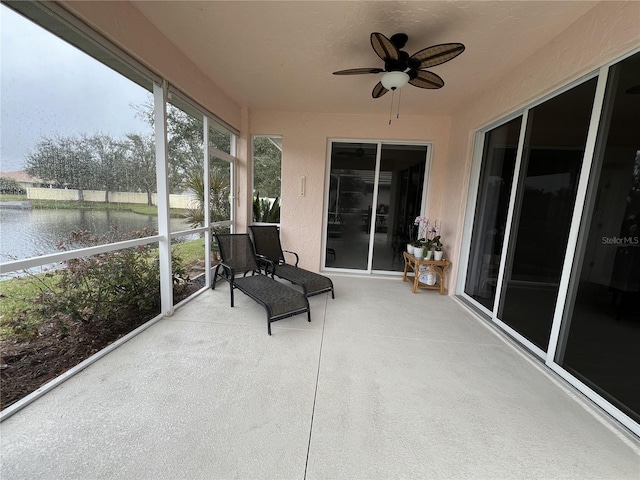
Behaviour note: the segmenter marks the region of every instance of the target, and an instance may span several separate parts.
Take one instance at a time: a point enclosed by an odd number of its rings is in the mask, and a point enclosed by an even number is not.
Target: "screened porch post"
[[[159,242],[159,260],[161,304],[161,312],[166,315],[171,315],[173,311],[173,303],[171,257],[171,249],[169,207],[168,168],[168,154],[166,104],[165,100],[166,80],[163,86],[154,83],[154,115],[156,155],[157,208],[158,212],[158,232],[161,238]]]

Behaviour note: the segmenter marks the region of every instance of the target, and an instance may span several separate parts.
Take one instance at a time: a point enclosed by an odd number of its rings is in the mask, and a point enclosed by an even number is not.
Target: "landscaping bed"
[[[126,322],[111,323],[102,321],[93,322],[71,321],[65,320],[63,325],[58,319],[47,322],[40,326],[36,337],[27,342],[11,337],[0,341],[0,401],[0,409],[4,409],[33,392],[46,383],[54,379],[153,318],[155,314],[141,316],[133,309]],[[191,295],[204,286],[204,275],[189,282],[188,286],[174,301],[178,302]]]

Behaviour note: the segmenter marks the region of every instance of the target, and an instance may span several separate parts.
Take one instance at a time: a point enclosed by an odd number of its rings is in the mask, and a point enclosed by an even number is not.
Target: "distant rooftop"
[[[26,171],[22,171],[4,172],[0,171],[0,177],[12,179],[18,182],[29,183],[43,183],[43,180],[37,177],[30,176]]]

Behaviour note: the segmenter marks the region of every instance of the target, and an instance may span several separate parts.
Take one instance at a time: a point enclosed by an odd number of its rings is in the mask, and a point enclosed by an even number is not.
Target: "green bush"
[[[55,324],[62,332],[75,322],[99,324],[105,335],[110,330],[121,330],[122,326],[131,323],[139,324],[141,319],[153,318],[160,310],[160,295],[158,249],[149,244],[66,261],[63,268],[46,274],[45,278],[33,276],[39,287],[39,292],[31,304],[12,319],[11,326],[15,334],[25,339],[35,337],[44,323]],[[69,232],[69,240],[58,247],[64,251],[74,248],[81,248],[117,242],[126,239],[147,237],[155,233],[147,229],[129,233],[125,236],[121,235],[115,227],[109,233],[99,238],[86,231]],[[189,279],[179,256],[174,255],[172,261],[172,279],[175,297],[181,295],[188,285]]]
[[[253,201],[253,222],[274,223],[280,223],[280,201],[278,196],[272,203],[268,198],[261,198],[258,191],[256,192]]]
[[[26,194],[26,190],[14,179],[9,178],[5,177],[0,177],[0,193],[5,194],[23,195]]]

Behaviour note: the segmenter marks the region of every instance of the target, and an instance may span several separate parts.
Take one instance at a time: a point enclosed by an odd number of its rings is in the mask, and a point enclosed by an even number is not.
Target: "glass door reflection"
[[[410,237],[410,229],[416,216],[420,215],[423,204],[428,145],[399,145],[376,143],[361,143],[333,142],[332,146],[327,215],[325,267],[369,271],[403,271],[404,264],[402,254]]]
[[[543,352],[547,350],[559,287],[559,282],[567,246],[569,231],[584,152],[597,80],[592,79],[530,110],[515,207],[513,223],[498,314],[498,318],[511,327]]]
[[[494,306],[496,293],[510,198],[516,161],[517,146],[522,120],[521,116],[486,133],[482,162],[483,166],[477,196],[473,230],[476,234],[472,236],[465,288],[464,292],[492,312]]]
[[[368,269],[369,237],[369,230],[373,198],[377,148],[377,144],[335,142],[332,149],[326,238],[326,265],[330,267],[363,270]]]
[[[640,383],[637,379],[640,362],[640,101],[640,95],[627,93],[640,82],[640,54],[636,54],[614,66],[610,74],[605,99],[605,110],[607,114],[602,122],[599,155],[595,160],[594,175],[587,196],[587,213],[583,222],[579,241],[580,253],[572,277],[570,291],[574,293],[568,299],[556,357],[556,362],[635,421],[640,423]]]
[[[404,267],[403,252],[410,239],[409,231],[416,217],[420,215],[423,202],[423,190],[427,151],[427,145],[389,145],[383,144],[381,150],[381,156],[376,207],[372,270],[385,271],[403,271]]]

